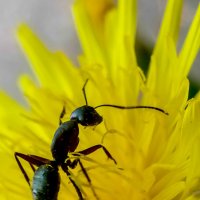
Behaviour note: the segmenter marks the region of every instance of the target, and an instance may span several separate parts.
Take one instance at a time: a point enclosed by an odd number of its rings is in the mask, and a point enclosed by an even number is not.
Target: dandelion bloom
[[[158,111],[149,109],[123,110],[105,107],[98,108],[98,112],[103,116],[104,121],[94,129],[80,127],[80,143],[76,151],[101,143],[106,147],[117,161],[117,165],[107,159],[105,154],[100,150],[81,159],[92,181],[93,187],[100,199],[105,200],[115,199],[154,200],[191,200],[200,199],[200,161],[199,157],[200,147],[200,94],[188,101],[189,82],[187,76],[199,49],[200,41],[200,7],[199,5],[180,52],[176,50],[182,6],[182,0],[168,0],[164,16],[156,44],[153,52],[147,78],[137,64],[134,48],[136,28],[136,0],[120,0],[116,3],[111,0],[76,0],[73,6],[74,17],[83,52],[79,59],[80,67],[75,66],[62,52],[50,52],[27,25],[22,24],[17,31],[18,39],[37,77],[37,81],[26,75],[22,75],[19,81],[22,92],[27,102],[26,106],[21,105],[3,92],[0,93],[1,102],[0,111],[1,130],[0,157],[1,161],[0,182],[0,199],[32,199],[30,189],[18,167],[14,157],[14,152],[21,152],[25,154],[32,154],[51,159],[50,145],[55,131],[59,123],[59,117],[64,104],[66,108],[66,114],[63,120],[69,120],[70,113],[76,108],[86,103],[81,90],[86,79],[89,79],[86,89],[88,104],[92,106],[96,106],[104,103],[128,106],[133,105],[147,105],[161,108],[168,112],[168,116]],[[78,197],[75,190],[66,175],[60,170],[62,182],[58,199],[77,199]],[[81,189],[86,199],[95,199],[90,187],[79,168],[72,170],[73,177]],[[28,163],[21,162],[31,178],[33,173]]]

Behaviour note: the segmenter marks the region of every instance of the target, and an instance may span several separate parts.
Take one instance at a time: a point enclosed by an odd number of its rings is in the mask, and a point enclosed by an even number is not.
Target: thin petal
[[[179,74],[180,72],[183,76],[187,76],[192,65],[195,59],[200,47],[200,3],[199,5],[192,23],[186,38],[179,56]]]
[[[156,45],[151,60],[150,68],[148,73],[147,86],[150,91],[155,92],[155,96],[161,98],[161,106],[167,103],[164,99],[170,99],[167,97],[173,98],[171,91],[175,94],[177,90],[180,86],[182,79],[178,77],[183,75],[176,73],[178,63],[178,59],[176,51],[176,42],[179,29],[180,18],[182,9],[182,0],[168,0],[167,6],[162,24]],[[179,81],[177,85],[177,83],[177,76]],[[161,88],[162,85],[162,90]]]
[[[194,99],[190,101],[185,113],[183,120],[182,133],[182,137],[180,140],[180,158],[183,157],[190,159],[187,177],[186,180],[187,190],[184,191],[183,195],[183,199],[187,198],[186,197],[191,195],[195,197],[199,196],[200,192],[199,190],[200,186],[199,178],[200,174],[200,170],[199,166],[200,164],[200,160],[198,159],[200,150],[200,128],[199,124],[200,118],[200,101],[195,99]]]
[[[134,68],[137,66],[135,57],[135,53],[133,50],[135,38],[136,30],[136,21],[137,19],[136,14],[137,16],[136,7],[136,1],[134,0],[123,0],[119,1],[118,6],[116,9],[115,13],[113,13],[113,19],[109,18],[109,24],[106,25],[109,31],[107,31],[107,42],[109,44],[108,49],[111,51],[108,51],[112,54],[110,55],[111,65],[113,69],[112,72],[116,75],[118,67],[123,68]],[[132,51],[129,50],[131,49]]]
[[[73,65],[67,58],[63,53],[59,52],[54,53],[50,52],[38,38],[31,30],[29,27],[24,24],[20,25],[17,31],[17,35],[20,43],[39,81],[44,87],[53,89],[57,91],[58,87],[65,92],[67,91],[68,95],[72,97],[73,95],[73,88],[69,87],[74,83],[72,82],[79,83],[75,81],[73,77],[77,77],[79,74],[78,69],[75,67]]]
[[[160,199],[164,200],[162,199],[166,200],[170,200],[174,199],[183,191],[185,187],[185,183],[180,181],[181,182],[178,182],[169,186],[170,187],[167,187],[164,189],[157,195],[153,198],[151,199],[154,200],[162,200]]]
[[[183,1],[181,0],[168,0],[164,16],[157,41],[156,44],[155,51],[154,49],[154,54],[160,55],[160,51],[162,48],[162,44],[166,39],[168,37],[172,38],[175,43],[176,43],[178,37],[180,21],[181,16],[182,12],[182,7]]]
[[[118,74],[118,68],[126,69],[131,67],[133,69],[137,67],[135,53],[133,50],[136,28],[136,1],[129,0],[123,1],[119,1],[119,5],[114,7],[114,2],[107,0],[102,0],[97,2],[93,0],[77,0],[73,8],[76,23],[79,35],[85,55],[85,62],[83,56],[81,61],[86,63],[90,65],[99,63],[102,67],[106,67],[114,81],[119,80]],[[98,4],[99,8],[96,8]]]
[[[106,62],[105,57],[105,53],[106,52],[102,51],[103,46],[101,46],[102,40],[103,39],[99,37],[103,34],[97,35],[98,31],[96,30],[101,30],[102,33],[103,29],[103,22],[104,16],[112,7],[112,1],[106,0],[102,0],[98,1],[98,7],[96,4],[97,2],[93,0],[78,0],[74,3],[73,8],[73,13],[77,30],[83,50],[86,61],[85,62],[90,65],[91,64],[97,64],[105,65]],[[95,11],[94,13],[93,9],[94,7]]]

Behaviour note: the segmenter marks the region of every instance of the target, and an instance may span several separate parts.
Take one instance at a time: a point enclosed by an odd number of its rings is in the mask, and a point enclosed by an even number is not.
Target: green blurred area
[[[195,96],[198,91],[199,91],[200,87],[200,85],[195,82],[192,82],[194,81],[189,78],[190,82],[189,96],[189,99]]]
[[[153,49],[151,48],[146,44],[139,39],[137,39],[136,42],[136,53],[138,65],[141,67],[145,75],[147,75],[149,63],[150,63],[150,58]],[[189,78],[190,83],[189,94],[189,99],[195,96],[198,91],[199,91],[200,87],[200,85],[196,82],[190,77]]]

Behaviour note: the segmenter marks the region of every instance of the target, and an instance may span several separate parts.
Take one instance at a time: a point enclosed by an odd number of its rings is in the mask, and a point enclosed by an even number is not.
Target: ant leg
[[[88,174],[81,161],[80,160],[79,158],[78,161],[78,162],[80,166],[82,171],[86,178],[89,184],[93,194],[97,200],[99,200],[99,199],[92,185],[92,182]]]
[[[23,174],[25,179],[29,186],[30,186],[30,180],[26,172],[19,159],[20,158],[28,162],[30,165],[33,171],[35,171],[35,167],[34,169],[33,165],[40,166],[43,164],[47,164],[51,162],[50,161],[41,157],[32,155],[27,155],[17,152],[15,152],[14,155],[17,163],[22,173]]]
[[[78,154],[88,155],[92,153],[101,148],[102,148],[104,152],[107,156],[109,159],[113,160],[114,163],[117,164],[116,160],[114,159],[110,153],[103,145],[99,144],[97,145],[95,145],[91,147],[81,151],[73,153],[73,155],[80,155]]]
[[[15,152],[15,158],[18,165],[21,171],[24,176],[25,179],[29,186],[30,186],[30,179],[27,174],[21,163],[22,162],[20,162],[18,157],[19,157],[23,158],[19,155],[17,154],[19,153]],[[26,156],[25,154],[24,156]]]
[[[86,178],[93,193],[93,194],[97,200],[99,199],[92,185],[91,180],[87,172],[79,158],[76,159],[71,162],[69,159],[69,162],[66,164],[72,169],[74,169],[77,165],[78,164],[79,164],[83,173]]]
[[[71,175],[69,171],[68,170],[67,166],[63,165],[61,165],[61,166],[63,170],[66,174],[73,185],[78,195],[79,199],[80,200],[84,200],[81,192],[79,188],[76,184],[75,181],[69,176]]]
[[[59,125],[63,124],[62,123],[62,119],[64,116],[66,112],[65,107],[64,105],[63,108],[60,114],[59,119]]]
[[[52,161],[48,159],[38,156],[34,155],[27,155],[30,156],[33,160],[31,163],[37,166],[39,166],[45,164],[52,164]]]
[[[86,95],[85,88],[89,79],[86,79],[86,80],[82,89],[82,90],[84,97],[86,105],[88,105],[87,99]]]
[[[33,164],[29,163],[31,168],[35,174],[35,168]]]
[[[72,161],[70,160],[67,160],[69,161],[65,164],[68,166],[72,169],[75,169],[79,161],[79,158],[78,158]]]
[[[66,162],[67,166],[69,166],[71,169],[75,169],[78,163],[79,163],[80,166],[82,171],[83,171],[83,175],[84,174],[86,178],[90,185],[91,181],[91,180],[87,172],[79,158],[76,159],[71,162],[71,161],[67,163]]]

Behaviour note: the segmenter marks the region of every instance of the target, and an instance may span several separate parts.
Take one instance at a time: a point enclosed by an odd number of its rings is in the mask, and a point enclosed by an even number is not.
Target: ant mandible
[[[32,185],[32,188],[31,188],[34,200],[57,200],[60,184],[60,176],[58,170],[59,165],[66,174],[70,180],[74,187],[77,193],[80,200],[83,200],[82,192],[77,185],[70,175],[69,168],[73,169],[79,164],[90,186],[91,186],[91,180],[78,155],[88,155],[101,148],[109,159],[113,160],[116,165],[117,163],[110,153],[103,145],[99,144],[93,146],[81,151],[74,153],[79,143],[79,132],[78,123],[85,127],[90,126],[95,126],[101,123],[104,119],[94,110],[100,107],[111,107],[121,109],[137,109],[142,108],[153,109],[161,112],[167,114],[165,111],[159,108],[150,106],[123,106],[108,104],[104,104],[94,107],[88,106],[85,90],[86,85],[89,79],[87,79],[82,89],[86,105],[80,107],[74,110],[70,116],[70,120],[62,123],[61,119],[62,119],[65,113],[65,108],[61,111],[59,126],[54,135],[51,146],[51,151],[53,160],[51,160],[34,155],[27,155],[22,153],[16,152],[14,154],[18,165],[25,179],[29,186],[31,186],[29,177],[28,176],[19,159],[19,158],[23,159],[29,163],[34,173]],[[68,154],[69,152],[74,152],[73,156],[74,155],[78,157],[72,161],[71,161]],[[91,187],[94,195],[98,200],[98,198],[93,188]],[[38,167],[36,171],[34,166]]]

